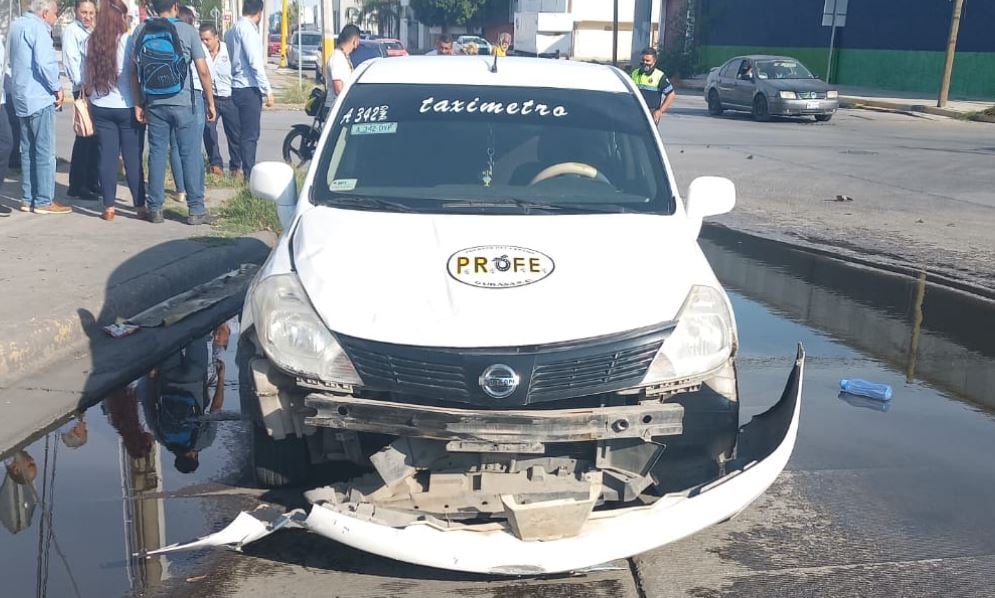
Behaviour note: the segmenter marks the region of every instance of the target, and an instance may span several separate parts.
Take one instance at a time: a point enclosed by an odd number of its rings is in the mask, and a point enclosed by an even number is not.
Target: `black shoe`
[[[146,220],[151,223],[163,223],[164,221],[163,214],[161,210],[151,210],[147,213]]]
[[[0,205],[0,217],[7,217],[11,214],[12,210],[12,209],[6,206]]]
[[[206,224],[210,225],[214,224],[217,220],[215,216],[208,214],[198,214],[194,215],[189,215],[187,218],[187,225],[202,225]]]
[[[72,190],[67,192],[67,196],[79,199],[85,201],[96,201],[102,199],[102,195],[91,190]]]

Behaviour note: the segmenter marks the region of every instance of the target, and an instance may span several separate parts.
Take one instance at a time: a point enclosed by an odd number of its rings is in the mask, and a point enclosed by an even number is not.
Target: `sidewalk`
[[[135,218],[127,188],[118,185],[118,217],[110,223],[100,219],[101,202],[72,200],[65,197],[68,175],[62,162],[56,177],[56,200],[74,208],[74,214],[45,216],[17,211],[19,194],[18,173],[13,172],[0,193],[0,202],[15,210],[9,217],[0,219],[0,289],[0,403],[0,454],[40,425],[47,425],[67,415],[88,398],[81,383],[96,370],[111,368],[116,374],[129,371],[134,364],[161,358],[160,354],[181,339],[168,340],[149,333],[140,348],[120,356],[120,363],[92,363],[93,322],[104,325],[129,316],[246,263],[262,263],[274,239],[271,234],[235,239],[212,238],[210,226],[189,226],[178,218],[154,225]],[[228,188],[208,191],[208,207],[216,207],[232,193]],[[61,118],[57,125],[59,137],[71,138],[69,118]],[[167,199],[166,208],[182,209],[180,204]]]
[[[943,108],[936,107],[937,97],[927,97],[927,94],[848,86],[838,86],[840,106],[846,108],[875,108],[900,112],[918,112],[953,118],[963,118],[973,113],[982,111],[995,106],[995,99],[987,101],[979,100],[952,100]],[[701,94],[705,87],[705,78],[695,78],[681,81],[678,88]]]

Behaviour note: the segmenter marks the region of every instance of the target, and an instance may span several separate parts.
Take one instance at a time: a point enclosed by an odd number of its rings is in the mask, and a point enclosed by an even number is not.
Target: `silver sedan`
[[[813,74],[796,59],[780,56],[752,55],[733,58],[720,67],[713,68],[708,76],[704,92],[710,115],[721,115],[724,109],[750,111],[756,121],[767,121],[772,116],[814,116],[817,121],[829,121],[839,107],[838,92]]]

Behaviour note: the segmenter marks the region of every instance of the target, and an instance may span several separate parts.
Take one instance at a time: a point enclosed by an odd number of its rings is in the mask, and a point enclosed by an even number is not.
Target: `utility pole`
[[[937,105],[937,107],[943,107],[947,105],[949,92],[959,30],[959,25],[963,8],[964,0],[953,0],[953,10],[944,68]]]
[[[642,50],[649,46],[651,40],[652,8],[652,0],[634,0],[633,25],[633,32],[632,36],[630,64],[636,64],[641,58],[641,54]]]
[[[619,0],[614,0],[613,5],[613,9],[612,42],[613,46],[612,51],[612,63],[616,68],[618,65],[618,40],[619,18]]]
[[[830,83],[832,75],[832,69],[835,47],[835,43],[837,28],[837,0],[833,0],[832,6],[831,29],[831,33],[827,65],[826,75],[825,79],[826,83]]]
[[[282,0],[281,24],[280,60],[279,65],[282,69],[288,66],[287,57],[287,46],[289,22],[289,4],[288,0]],[[299,16],[297,20],[301,20]]]

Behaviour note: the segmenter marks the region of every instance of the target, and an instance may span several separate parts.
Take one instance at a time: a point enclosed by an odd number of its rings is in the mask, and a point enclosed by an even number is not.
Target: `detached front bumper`
[[[237,548],[284,527],[301,527],[352,547],[389,558],[429,567],[499,575],[524,575],[547,574],[577,570],[638,554],[680,539],[737,515],[759,497],[776,479],[786,465],[793,451],[798,429],[805,354],[799,344],[793,369],[780,398],[771,408],[738,429],[737,455],[727,468],[728,474],[702,485],[664,495],[651,505],[589,511],[575,535],[553,540],[539,541],[518,539],[508,524],[492,523],[449,525],[431,517],[401,522],[391,520],[376,509],[322,500],[322,489],[308,493],[314,503],[308,515],[298,510],[274,518],[271,512],[242,513],[229,527],[195,542],[167,547],[154,554],[207,546],[225,545]],[[445,426],[441,426],[440,436],[446,436]]]
[[[839,103],[838,99],[810,99],[812,100],[801,99],[791,100],[776,98],[770,100],[769,106],[770,114],[784,116],[819,115],[833,114],[839,109]]]

